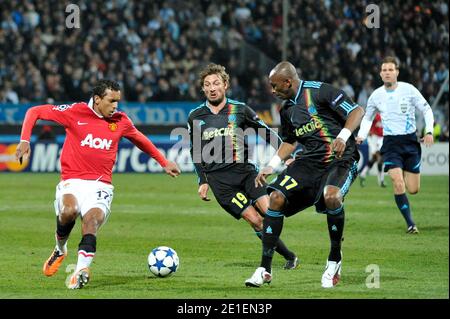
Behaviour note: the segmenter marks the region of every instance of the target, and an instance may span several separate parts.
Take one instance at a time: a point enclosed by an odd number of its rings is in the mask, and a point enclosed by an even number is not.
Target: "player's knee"
[[[326,207],[333,210],[338,208],[342,206],[342,201],[340,196],[334,195],[332,196],[328,196],[324,198]]]
[[[283,194],[281,192],[277,191],[273,191],[270,195],[270,209],[277,210],[282,210],[285,204],[285,198]]]
[[[325,204],[328,209],[335,209],[339,208],[342,204],[342,194],[339,188],[335,187],[326,187],[325,191],[324,192],[324,198]]]
[[[419,193],[420,187],[421,186],[416,186],[414,187],[408,187],[408,193],[412,195],[414,195],[418,193]]]
[[[242,216],[250,225],[255,231],[261,231],[263,227],[263,217],[256,212],[249,209],[243,213]]]
[[[405,190],[405,184],[403,180],[399,179],[396,179],[392,181],[393,183],[393,187],[395,192],[398,193],[403,193]]]
[[[263,220],[262,218],[257,220],[255,218],[255,220],[251,222],[251,225],[254,230],[258,232],[262,231],[263,227]]]
[[[66,224],[76,219],[78,211],[78,207],[75,205],[64,205],[61,210],[59,216],[60,216],[60,220],[62,224]]]

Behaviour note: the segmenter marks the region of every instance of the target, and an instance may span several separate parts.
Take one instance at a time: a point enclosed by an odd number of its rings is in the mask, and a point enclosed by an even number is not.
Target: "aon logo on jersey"
[[[81,140],[81,146],[88,146],[91,148],[100,149],[105,150],[103,149],[109,150],[111,146],[112,142],[112,140],[103,139],[99,138],[93,138],[92,134],[88,134],[82,142]]]

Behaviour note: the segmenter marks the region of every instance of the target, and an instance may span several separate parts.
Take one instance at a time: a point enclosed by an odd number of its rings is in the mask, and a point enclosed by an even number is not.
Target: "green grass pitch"
[[[369,177],[366,188],[362,188],[355,182],[346,198],[346,222],[344,234],[342,280],[334,289],[325,290],[320,287],[320,280],[328,253],[329,243],[325,216],[314,212],[312,208],[285,219],[282,237],[288,246],[298,254],[301,264],[299,269],[288,271],[282,269],[285,260],[275,254],[273,265],[273,282],[261,288],[246,288],[244,282],[259,264],[261,245],[251,228],[242,220],[238,222],[222,210],[216,201],[204,202],[198,198],[196,180],[194,174],[185,174],[175,179],[160,174],[115,174],[114,179],[115,191],[111,215],[107,223],[99,230],[96,255],[91,270],[92,280],[84,289],[72,291],[65,287],[66,268],[76,263],[77,248],[80,240],[80,219],[76,224],[68,244],[69,254],[58,273],[49,279],[42,274],[42,265],[54,247],[55,215],[53,209],[54,194],[59,174],[2,174],[0,176],[0,299],[45,298],[54,299],[76,298],[173,299],[183,298],[242,299],[304,299],[317,298],[372,299],[376,298],[407,299],[449,298],[449,203],[448,176],[423,176],[421,193],[409,197],[420,235],[405,235],[405,224],[395,204],[390,183],[387,189],[378,188],[374,177]],[[161,244],[175,248],[180,258],[180,268],[173,276],[166,278],[153,278],[147,267],[147,256],[151,249]],[[373,269],[379,269],[379,287],[373,280]]]

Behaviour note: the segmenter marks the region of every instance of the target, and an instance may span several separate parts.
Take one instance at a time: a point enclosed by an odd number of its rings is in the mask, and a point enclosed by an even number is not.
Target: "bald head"
[[[278,64],[270,71],[269,78],[270,83],[272,87],[272,93],[278,97],[282,99],[289,99],[295,97],[296,94],[299,87],[300,79],[297,72],[296,68],[290,62],[284,61]]]
[[[287,79],[298,80],[300,80],[299,79],[296,68],[290,62],[284,61],[276,65],[271,71],[269,75],[269,77],[276,76],[281,76]]]

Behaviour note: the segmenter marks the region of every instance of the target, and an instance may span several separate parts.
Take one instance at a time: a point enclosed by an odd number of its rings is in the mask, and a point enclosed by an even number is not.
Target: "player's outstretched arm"
[[[31,152],[30,144],[28,141],[22,140],[18,145],[16,149],[15,157],[22,165],[22,160],[24,159],[26,160],[30,158]]]
[[[167,160],[164,156],[149,139],[133,125],[129,119],[129,124],[130,124],[128,128],[125,132],[123,136],[130,140],[130,141],[142,151],[146,153],[157,161],[168,175],[174,177],[178,176],[181,172],[177,164],[171,161]]]
[[[66,117],[62,110],[65,110],[69,107],[58,106],[47,104],[32,107],[27,110],[22,126],[21,133],[20,142],[17,147],[15,156],[18,161],[22,164],[23,158],[27,159],[31,156],[30,142],[33,128],[35,124],[38,119],[53,121],[65,126],[67,122]]]
[[[181,171],[177,165],[177,164],[171,161],[167,161],[167,163],[165,167],[164,168],[165,172],[169,175],[173,177],[176,177],[181,174]]]

